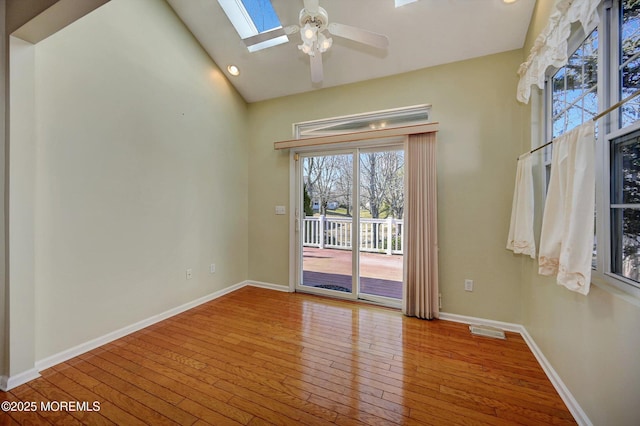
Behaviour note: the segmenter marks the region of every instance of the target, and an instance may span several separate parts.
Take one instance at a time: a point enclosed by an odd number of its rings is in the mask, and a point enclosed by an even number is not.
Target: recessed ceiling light
[[[229,65],[227,68],[228,72],[233,76],[238,76],[240,73],[240,71],[238,67],[234,65]]]
[[[502,1],[506,4],[511,4],[516,2],[518,0],[504,0]]]

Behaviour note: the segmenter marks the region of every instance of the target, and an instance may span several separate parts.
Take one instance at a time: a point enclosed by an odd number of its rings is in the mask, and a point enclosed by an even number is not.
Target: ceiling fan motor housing
[[[323,31],[327,28],[328,20],[328,15],[325,9],[319,6],[317,12],[313,13],[309,12],[308,10],[303,8],[300,12],[299,19],[300,27],[304,27],[307,23],[311,25],[315,25],[319,31]]]

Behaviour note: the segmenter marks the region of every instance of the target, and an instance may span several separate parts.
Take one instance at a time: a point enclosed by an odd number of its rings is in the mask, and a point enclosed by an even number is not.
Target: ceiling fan
[[[292,25],[260,34],[244,39],[246,45],[250,46],[270,40],[283,35],[289,35],[300,32],[302,43],[297,47],[304,53],[310,56],[311,79],[313,83],[320,83],[323,79],[322,53],[326,52],[332,45],[333,40],[324,33],[327,32],[332,35],[348,39],[384,50],[388,47],[388,38],[384,35],[359,28],[333,22],[329,23],[328,15],[325,9],[319,6],[319,0],[304,0],[304,6],[299,15],[299,25]]]

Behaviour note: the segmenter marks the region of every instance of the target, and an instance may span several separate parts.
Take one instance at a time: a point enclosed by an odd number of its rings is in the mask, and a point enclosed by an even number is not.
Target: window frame
[[[607,290],[640,298],[640,283],[613,272],[612,251],[612,235],[611,224],[612,220],[611,199],[611,149],[613,141],[618,138],[640,130],[640,120],[623,127],[620,118],[620,109],[618,108],[597,121],[596,160],[596,204],[595,237],[597,250],[595,266],[592,271],[592,283]],[[597,26],[598,32],[598,53],[597,88],[598,110],[602,111],[620,100],[619,48],[620,44],[620,9],[622,0],[603,0],[599,7],[600,22],[585,31],[579,24],[572,28],[572,34],[568,42],[568,50],[571,56],[587,38]],[[546,139],[539,144],[552,140],[553,130],[552,105],[553,94],[552,77],[558,72],[559,67],[547,70],[543,100],[544,128],[542,133]],[[542,177],[545,189],[547,184],[547,172],[550,162],[550,147],[544,150]]]
[[[294,139],[300,139],[358,133],[364,131],[396,128],[413,125],[430,124],[431,104],[420,104],[410,106],[378,111],[335,117],[296,123],[293,124],[293,135]],[[344,128],[345,124],[351,128]]]
[[[640,298],[640,283],[634,281],[623,276],[613,272],[612,261],[612,250],[611,222],[612,218],[611,207],[611,191],[610,187],[611,177],[611,149],[614,140],[640,130],[640,120],[626,127],[617,129],[604,136],[603,134],[604,141],[596,151],[596,155],[603,158],[599,163],[605,163],[601,169],[601,176],[596,175],[596,185],[600,184],[601,188],[596,194],[596,204],[599,214],[605,220],[601,220],[599,224],[603,231],[598,233],[598,247],[603,247],[604,252],[602,256],[598,256],[597,268],[593,272],[593,279],[596,284],[601,283],[607,284]],[[601,194],[602,201],[598,205],[598,194]]]

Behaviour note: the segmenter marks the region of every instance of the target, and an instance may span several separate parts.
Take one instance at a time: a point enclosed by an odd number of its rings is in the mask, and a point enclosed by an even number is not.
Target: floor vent
[[[475,335],[495,338],[502,339],[506,339],[504,331],[500,329],[494,327],[481,325],[470,325],[469,328],[472,334]]]

